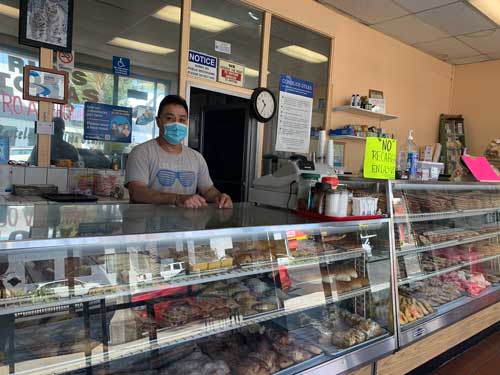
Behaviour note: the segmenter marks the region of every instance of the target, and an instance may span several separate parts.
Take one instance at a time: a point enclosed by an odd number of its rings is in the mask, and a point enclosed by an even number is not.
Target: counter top
[[[2,248],[12,248],[7,243],[22,242],[38,242],[32,240],[74,239],[85,237],[133,235],[145,235],[159,233],[186,232],[221,229],[273,226],[296,224],[314,223],[314,220],[303,218],[283,209],[265,208],[246,203],[235,204],[234,209],[219,209],[213,205],[199,209],[186,209],[163,205],[131,204],[127,203],[105,204],[37,204],[17,204],[0,205],[0,243]]]

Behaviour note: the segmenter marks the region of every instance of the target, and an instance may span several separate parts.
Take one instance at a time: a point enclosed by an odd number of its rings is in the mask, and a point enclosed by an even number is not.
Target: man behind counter
[[[229,196],[218,191],[211,180],[206,162],[201,154],[181,144],[187,133],[188,109],[186,101],[182,97],[175,95],[168,95],[161,101],[156,119],[160,134],[158,138],[149,141],[135,147],[128,157],[126,168],[125,186],[128,188],[132,203],[170,204],[188,208],[198,208],[206,206],[208,202],[213,202],[220,208],[232,208],[232,202]]]

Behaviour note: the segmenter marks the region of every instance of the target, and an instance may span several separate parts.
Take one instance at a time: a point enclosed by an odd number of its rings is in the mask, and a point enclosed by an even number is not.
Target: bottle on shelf
[[[413,130],[410,128],[408,136],[407,141],[401,148],[398,154],[397,163],[397,177],[400,179],[405,179],[416,180],[417,174],[418,150],[414,142],[413,137]]]

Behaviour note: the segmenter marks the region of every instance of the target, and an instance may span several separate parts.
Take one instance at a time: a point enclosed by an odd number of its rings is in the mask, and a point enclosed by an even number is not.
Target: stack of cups
[[[334,166],[334,144],[332,139],[331,138],[328,142],[327,151],[326,161],[327,165],[333,168]]]
[[[325,155],[326,137],[326,130],[321,130],[319,133],[318,148],[317,153],[317,157],[320,162],[323,162],[324,160]]]

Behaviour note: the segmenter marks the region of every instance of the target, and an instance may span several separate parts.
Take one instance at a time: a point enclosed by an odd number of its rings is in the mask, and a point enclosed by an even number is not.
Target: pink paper
[[[466,155],[462,155],[462,159],[477,180],[483,182],[500,182],[500,178],[495,171],[488,161],[485,157],[478,157]]]

